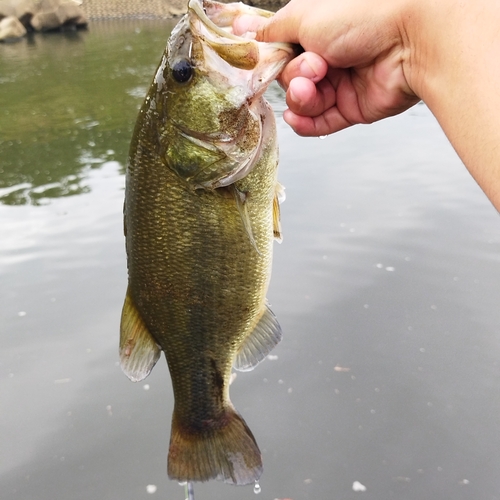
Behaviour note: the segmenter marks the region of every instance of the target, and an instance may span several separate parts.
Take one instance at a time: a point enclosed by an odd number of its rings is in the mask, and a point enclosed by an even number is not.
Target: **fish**
[[[265,299],[271,272],[273,239],[281,239],[279,205],[284,191],[277,180],[278,151],[274,113],[262,94],[295,54],[294,46],[282,43],[264,43],[232,34],[231,25],[235,16],[247,13],[268,17],[273,14],[240,3],[224,4],[208,0],[189,0],[187,13],[172,31],[139,114],[133,134],[127,163],[124,211],[124,221],[128,274],[128,287],[120,321],[120,366],[132,382],[145,379],[164,351],[172,381],[174,400],[167,468],[168,476],[180,482],[218,479],[237,486],[258,481],[263,469],[261,453],[252,432],[229,400],[231,370],[251,371],[282,338],[281,327]]]

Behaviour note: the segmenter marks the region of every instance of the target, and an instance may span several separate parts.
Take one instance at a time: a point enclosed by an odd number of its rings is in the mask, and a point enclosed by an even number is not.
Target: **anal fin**
[[[129,379],[135,382],[142,380],[147,377],[160,357],[161,351],[146,327],[130,296],[129,289],[127,292],[122,312],[120,331],[120,345],[119,350],[121,367],[123,371]]]
[[[247,337],[243,342],[236,356],[234,364],[234,368],[239,371],[250,371],[267,356],[276,345],[281,341],[282,335],[282,331],[280,326],[276,317],[267,304],[266,304],[263,312],[253,331]]]

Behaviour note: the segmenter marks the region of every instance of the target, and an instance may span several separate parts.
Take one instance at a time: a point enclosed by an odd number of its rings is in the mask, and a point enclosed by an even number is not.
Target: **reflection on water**
[[[239,375],[231,387],[233,403],[244,416],[262,448],[265,469],[259,498],[414,500],[431,499],[499,500],[500,387],[499,278],[500,220],[458,160],[428,110],[422,104],[399,117],[371,126],[354,128],[321,140],[297,138],[280,120],[281,180],[288,190],[282,210],[284,242],[276,247],[270,300],[284,330],[284,339],[268,360],[251,373]],[[93,23],[89,32],[38,35],[12,45],[0,46],[0,496],[9,500],[184,498],[183,488],[165,478],[172,398],[166,363],[160,361],[147,381],[132,385],[117,367],[118,324],[126,285],[122,216],[124,166],[135,116],[167,38],[168,26],[158,22]],[[197,500],[255,498],[253,487],[237,488],[213,482],[195,486]],[[284,106],[281,91],[276,86],[269,95],[279,115]]]
[[[94,23],[90,32],[83,31],[32,35],[16,44],[2,45],[0,61],[0,159],[0,201],[7,204],[42,203],[43,199],[83,193],[88,189],[85,178],[89,170],[111,159],[124,163],[131,133],[138,107],[141,103],[168,34],[170,23],[126,23],[120,26],[104,23]]]

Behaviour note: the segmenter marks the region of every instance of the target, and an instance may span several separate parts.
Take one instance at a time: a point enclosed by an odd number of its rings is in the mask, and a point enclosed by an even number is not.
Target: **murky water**
[[[500,222],[498,215],[466,172],[427,109],[419,105],[402,116],[371,126],[357,127],[322,140],[298,138],[280,121],[281,179],[289,196],[282,208],[284,243],[276,246],[274,271],[269,298],[286,334],[271,358],[249,374],[239,374],[232,387],[232,399],[254,432],[263,452],[265,471],[260,483],[260,499],[410,500],[435,499],[500,500],[500,256]],[[127,281],[122,230],[123,172],[134,119],[169,32],[167,24],[137,21],[92,24],[90,32],[39,36],[0,49],[0,497],[10,500],[183,499],[185,489],[165,477],[172,397],[166,364],[161,361],[145,382],[130,383],[117,366],[118,324]],[[196,500],[255,499],[253,486],[238,488],[214,482],[195,486]],[[270,95],[279,116],[284,106],[277,88]]]

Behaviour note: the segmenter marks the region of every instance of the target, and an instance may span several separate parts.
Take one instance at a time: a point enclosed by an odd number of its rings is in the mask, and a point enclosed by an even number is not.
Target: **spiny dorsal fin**
[[[122,312],[120,331],[120,346],[119,350],[121,367],[123,371],[129,379],[135,382],[142,380],[147,377],[159,358],[161,353],[160,349],[147,329],[127,290],[127,294],[125,300]]]
[[[280,341],[282,337],[282,331],[276,317],[267,304],[266,305],[262,315],[254,329],[247,337],[244,341],[237,354],[234,364],[234,368],[239,371],[250,371],[268,355],[271,351]]]

